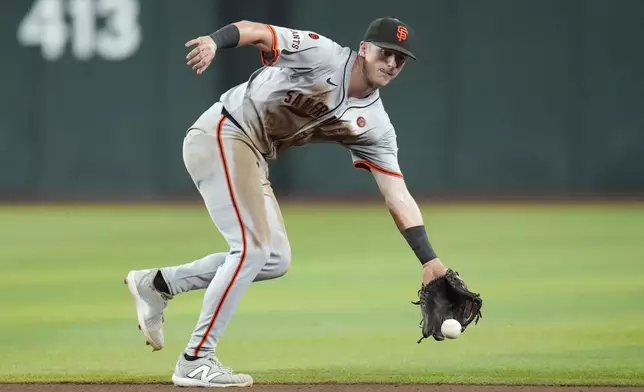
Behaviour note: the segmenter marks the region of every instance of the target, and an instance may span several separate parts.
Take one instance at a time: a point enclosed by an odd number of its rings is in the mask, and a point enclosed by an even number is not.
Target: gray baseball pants
[[[240,301],[251,282],[277,278],[285,274],[291,264],[291,252],[282,215],[269,181],[267,163],[242,132],[230,120],[223,116],[221,103],[216,103],[201,116],[189,130],[184,140],[183,155],[186,168],[198,190],[213,221],[229,246],[228,251],[209,255],[186,264],[162,268],[161,271],[173,295],[192,290],[205,289],[201,313],[186,350],[188,355],[203,356],[214,351]]]

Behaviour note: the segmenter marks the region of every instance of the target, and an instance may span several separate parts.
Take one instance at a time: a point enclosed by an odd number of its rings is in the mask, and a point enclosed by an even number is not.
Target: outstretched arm
[[[207,36],[201,36],[186,42],[185,47],[197,46],[187,54],[187,64],[199,75],[205,71],[213,60],[218,49],[227,48],[235,48],[249,45],[254,46],[264,52],[272,52],[274,43],[274,32],[265,24],[243,20],[225,26],[213,33]]]
[[[435,253],[427,237],[422,215],[416,202],[408,190],[405,182],[403,178],[391,175],[378,170],[372,170],[373,175],[379,189],[385,200],[386,204],[395,223],[402,235],[403,235],[423,266],[423,284],[427,284],[430,281],[445,274],[447,270]]]
[[[260,59],[263,65],[290,68],[302,71],[325,66],[332,63],[334,56],[342,48],[333,41],[314,32],[294,29],[276,25],[259,23],[244,20],[227,25],[207,36],[202,36],[191,40],[186,43],[187,47],[195,46],[187,56],[187,64],[199,75],[203,73],[214,59],[216,51],[220,49],[252,46],[260,50]]]

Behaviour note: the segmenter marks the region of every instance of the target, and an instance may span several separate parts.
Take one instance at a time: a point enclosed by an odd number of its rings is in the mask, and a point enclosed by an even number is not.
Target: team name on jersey
[[[291,29],[290,32],[292,36],[292,39],[291,48],[299,51],[301,38],[299,32],[296,31]]]
[[[318,118],[330,110],[327,105],[314,97],[305,95],[296,91],[288,91],[284,100],[284,102],[294,108],[298,113],[298,114],[310,116],[314,118]]]

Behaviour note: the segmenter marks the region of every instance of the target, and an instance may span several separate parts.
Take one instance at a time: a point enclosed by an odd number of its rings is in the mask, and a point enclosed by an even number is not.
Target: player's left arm
[[[441,262],[430,243],[421,211],[416,201],[409,192],[398,162],[398,151],[395,133],[392,126],[385,122],[382,128],[374,127],[372,133],[363,134],[362,143],[351,146],[355,168],[370,170],[398,229],[423,266],[422,286],[419,292],[419,300],[413,303],[420,306],[423,317],[422,326],[423,335],[419,342],[432,335],[436,341],[445,340],[442,330],[443,322],[448,319],[454,319],[460,323],[462,333],[472,322],[477,323],[481,315],[482,300],[479,294],[469,290],[462,279],[454,270],[446,268]]]
[[[410,193],[402,176],[393,175],[381,170],[371,170],[381,194],[398,229],[414,252],[423,266],[423,285],[434,279],[444,275],[447,270],[443,265],[433,249],[427,235],[423,217],[418,204]]]
[[[472,323],[478,323],[481,314],[482,300],[480,295],[469,290],[464,282],[456,272],[443,266],[438,257],[434,252],[427,236],[420,209],[408,190],[402,177],[393,175],[379,170],[371,170],[386,203],[397,226],[423,265],[423,278],[418,301],[413,303],[420,306],[422,317],[422,336],[418,343],[431,336],[438,341],[445,340],[443,324],[447,319],[454,319],[461,328],[455,336],[459,335]]]
[[[423,267],[423,283],[425,284],[437,277],[443,276],[447,271],[434,251],[429,241],[421,212],[415,200],[410,193],[408,189],[398,161],[398,150],[396,133],[383,109],[374,108],[369,114],[373,128],[361,134],[358,142],[350,145],[354,168],[370,171],[373,176],[397,227],[416,255]]]

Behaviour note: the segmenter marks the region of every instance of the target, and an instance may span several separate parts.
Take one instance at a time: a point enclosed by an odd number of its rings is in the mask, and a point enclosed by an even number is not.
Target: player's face
[[[398,76],[405,64],[406,56],[398,51],[380,47],[370,43],[364,46],[362,54],[365,60],[365,73],[370,84],[376,87],[384,87]]]

